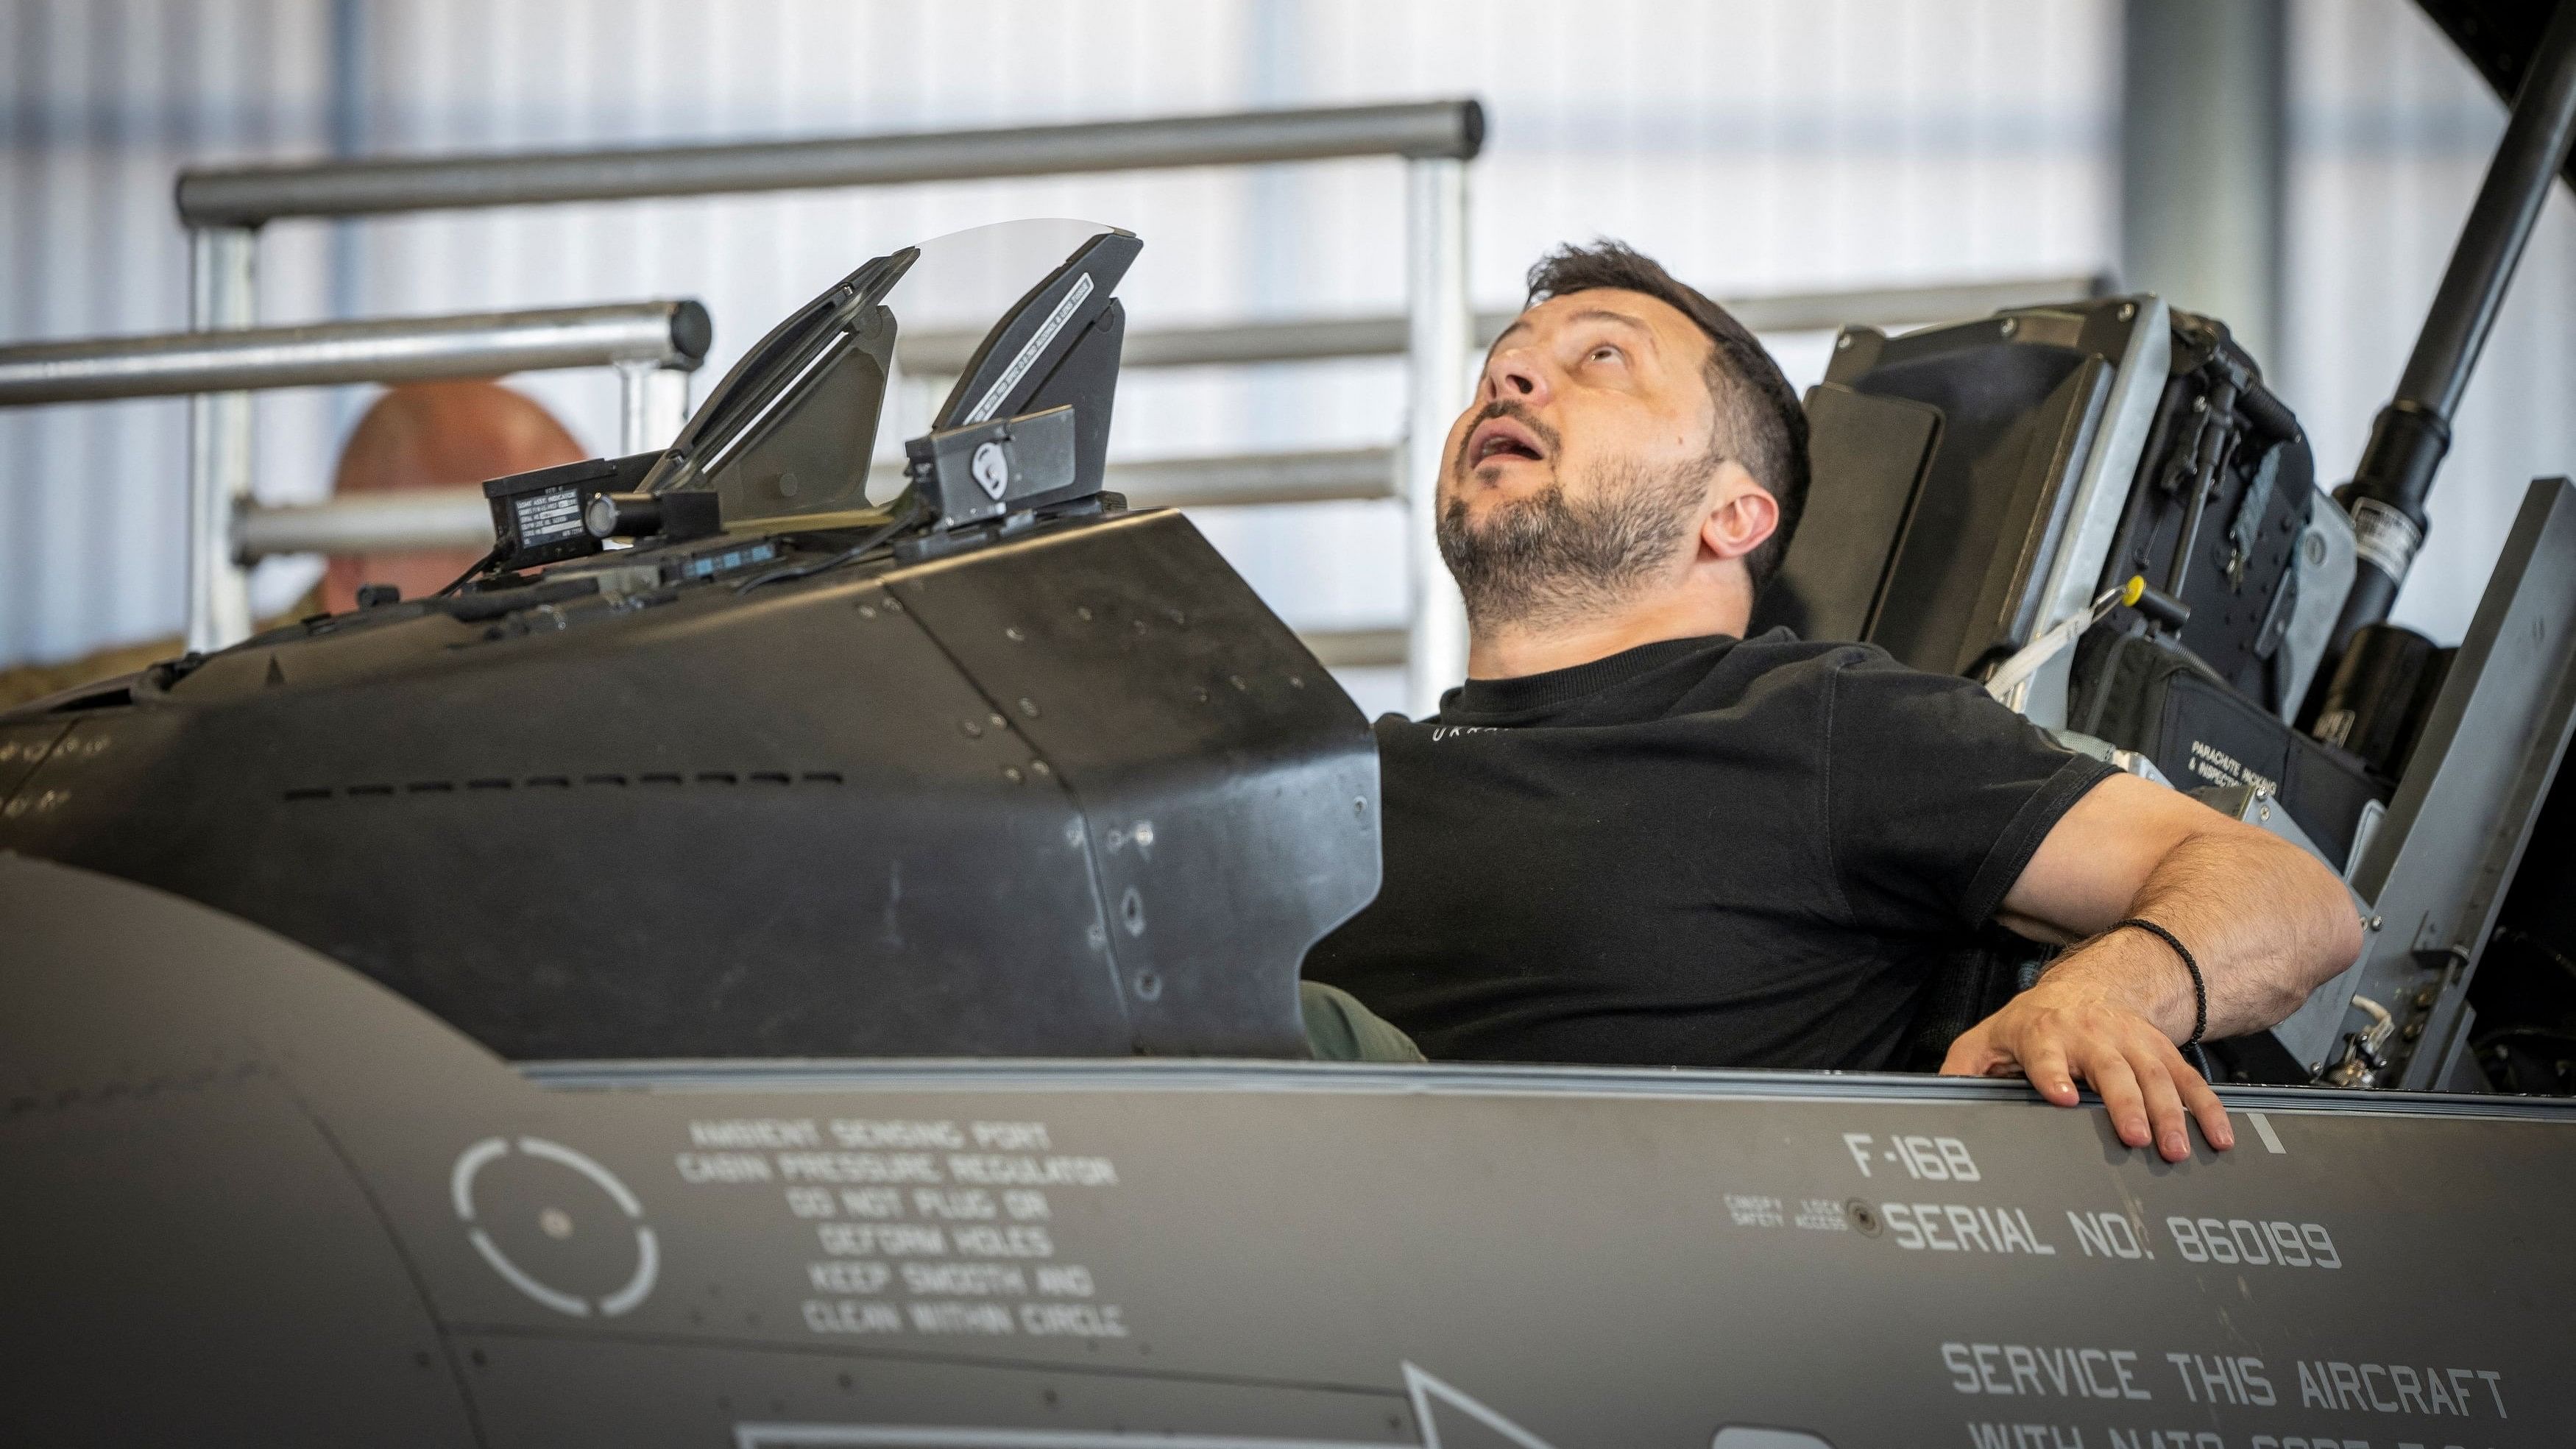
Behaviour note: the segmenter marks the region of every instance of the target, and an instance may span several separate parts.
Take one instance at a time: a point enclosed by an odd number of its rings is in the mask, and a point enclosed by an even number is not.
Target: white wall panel
[[[255,155],[312,144],[317,113],[319,11],[306,4],[204,4],[12,0],[0,8],[0,338],[13,340],[161,330],[185,325],[187,298],[185,248],[169,205],[174,171],[189,156]],[[98,644],[171,632],[180,616],[186,404],[157,401],[0,411],[0,660],[71,655]],[[262,410],[273,434],[313,431],[311,400],[273,402]]]

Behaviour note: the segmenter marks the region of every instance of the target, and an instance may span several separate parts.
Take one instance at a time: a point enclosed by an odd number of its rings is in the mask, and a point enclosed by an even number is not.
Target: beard
[[[1560,483],[1552,482],[1542,491],[1496,506],[1481,523],[1470,520],[1464,497],[1453,497],[1442,510],[1435,529],[1438,547],[1462,594],[1471,625],[1478,629],[1563,623],[1616,607],[1672,567],[1692,529],[1692,515],[1704,498],[1712,457],[1657,471],[1634,464],[1611,464],[1595,471],[1583,501],[1569,500]]]

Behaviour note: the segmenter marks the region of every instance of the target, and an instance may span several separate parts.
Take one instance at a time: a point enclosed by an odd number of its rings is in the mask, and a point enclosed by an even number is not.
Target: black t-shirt
[[[1746,642],[1722,637],[1663,641],[1548,675],[1468,682],[1424,723],[1390,715],[1377,722],[1384,800],[1384,878],[1376,902],[1309,952],[1305,975],[1346,989],[1413,1036],[1432,1059],[1750,1067],[1883,1069],[1903,1042],[1930,966],[1987,922],[2048,831],[2111,767],[2064,749],[1967,680],[1912,671],[1873,646],[1799,641],[1783,628]]]

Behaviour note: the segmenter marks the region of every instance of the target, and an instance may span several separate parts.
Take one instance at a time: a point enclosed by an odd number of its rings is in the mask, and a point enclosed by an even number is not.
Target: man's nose
[[[1486,401],[1508,398],[1535,406],[1545,406],[1549,399],[1550,388],[1544,370],[1526,349],[1514,348],[1490,354],[1485,367],[1483,381]]]

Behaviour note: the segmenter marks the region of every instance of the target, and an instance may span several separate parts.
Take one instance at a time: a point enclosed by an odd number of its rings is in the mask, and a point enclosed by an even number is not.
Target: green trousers
[[[1316,1060],[1346,1062],[1421,1063],[1427,1059],[1406,1034],[1370,1011],[1355,998],[1338,988],[1310,981],[1300,981],[1300,1006],[1310,1047]]]

